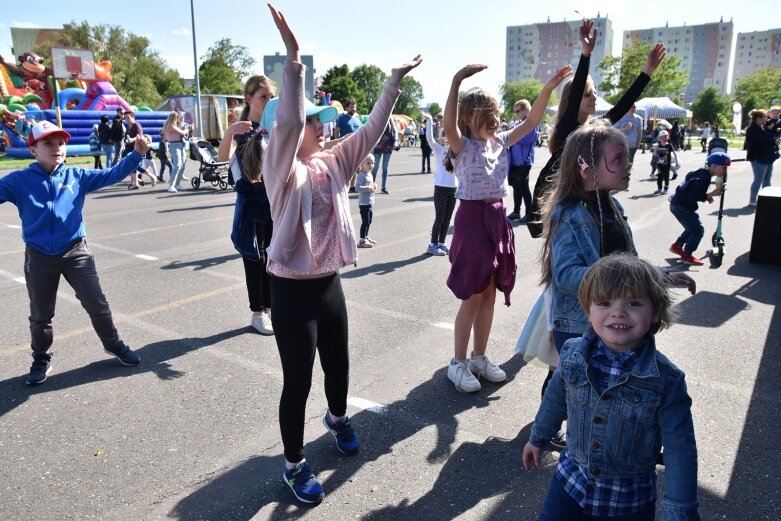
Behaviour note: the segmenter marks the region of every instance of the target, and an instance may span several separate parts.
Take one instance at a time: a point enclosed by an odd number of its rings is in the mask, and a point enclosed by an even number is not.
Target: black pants
[[[657,165],[657,185],[658,189],[668,188],[669,184],[670,172],[670,165]]]
[[[422,153],[422,164],[421,173],[426,172],[431,173],[431,161],[430,159],[431,155],[431,151],[429,150],[428,152],[424,151]]]
[[[94,169],[103,169],[102,159],[100,154],[96,154],[94,157]]]
[[[283,372],[283,387],[279,407],[279,420],[285,456],[288,462],[297,463],[304,457],[303,445],[306,403],[311,386],[315,349],[317,349],[324,375],[325,394],[330,412],[336,416],[345,415],[349,378],[348,323],[346,306],[339,275],[337,273],[323,278],[313,279],[289,279],[272,276],[271,281],[273,315],[272,321]]]
[[[242,256],[245,274],[245,278],[250,309],[254,312],[259,312],[265,309],[271,308],[271,301],[270,276],[267,272],[267,261],[266,250],[270,243],[273,231],[273,225],[271,221],[267,223],[262,223],[254,220],[255,234],[259,260],[252,259]]]
[[[56,297],[61,275],[74,289],[77,298],[90,317],[93,327],[105,348],[111,348],[120,341],[107,300],[102,290],[92,254],[88,247],[84,239],[76,241],[62,253],[57,255],[46,255],[27,245],[25,252],[24,270],[26,284],[30,301],[30,328],[32,340],[31,345],[34,354],[45,354],[53,343],[52,319],[54,318]]]
[[[373,214],[372,205],[359,205],[359,209],[361,218],[360,235],[360,239],[367,239],[369,230],[373,218]]]
[[[165,170],[166,167],[168,167],[169,171],[173,172],[173,169],[171,161],[167,158],[161,158],[163,157],[159,158],[160,167],[159,178],[160,181],[164,181],[163,177]]]
[[[456,188],[435,186],[434,191],[435,219],[432,229],[431,240],[431,244],[437,244],[444,243],[449,229],[450,223],[456,202]]]
[[[508,182],[513,189],[513,200],[514,204],[513,209],[513,213],[520,213],[521,203],[522,201],[528,215],[530,210],[532,201],[532,197],[529,186],[529,177],[531,165],[511,165],[508,174]]]

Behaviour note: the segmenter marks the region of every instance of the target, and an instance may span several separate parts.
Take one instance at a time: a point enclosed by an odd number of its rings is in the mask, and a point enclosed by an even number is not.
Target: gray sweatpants
[[[74,290],[79,301],[89,315],[95,330],[105,348],[114,347],[120,340],[113,321],[109,305],[102,291],[92,254],[87,246],[86,240],[82,239],[72,244],[61,254],[50,256],[42,253],[29,246],[26,247],[24,271],[26,284],[30,300],[30,325],[33,355],[47,353],[53,342],[52,320],[54,316],[56,296],[61,274]]]

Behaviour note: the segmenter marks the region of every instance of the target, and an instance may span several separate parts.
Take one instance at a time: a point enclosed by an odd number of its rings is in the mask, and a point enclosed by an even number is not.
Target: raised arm
[[[487,68],[487,65],[477,64],[470,64],[462,68],[454,75],[445,108],[444,122],[444,129],[448,137],[449,146],[454,155],[458,155],[461,148],[461,141],[462,135],[458,127],[458,113],[459,89],[462,81]]]
[[[614,124],[629,111],[631,107],[640,97],[645,87],[650,81],[655,71],[666,56],[666,49],[664,45],[657,43],[650,52],[644,69],[615,105],[604,117],[610,120]]]
[[[506,146],[510,147],[516,143],[538,126],[545,112],[551,94],[555,89],[564,79],[572,74],[572,67],[568,65],[558,70],[554,76],[545,84],[540,94],[537,98],[532,106],[528,116],[523,122],[509,131]]]

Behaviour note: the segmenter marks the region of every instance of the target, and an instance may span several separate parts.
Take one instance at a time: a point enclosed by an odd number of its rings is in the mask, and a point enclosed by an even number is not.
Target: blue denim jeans
[[[114,145],[111,143],[107,144],[102,144],[101,147],[102,153],[106,155],[105,168],[107,169],[112,167],[114,163],[113,161],[114,157]]]
[[[390,151],[389,153],[374,153],[375,164],[373,168],[372,173],[373,179],[378,180],[377,174],[380,164],[380,158],[382,158],[382,173],[381,188],[385,190],[387,181],[388,171],[388,166],[391,155]]]
[[[678,246],[682,246],[686,254],[691,255],[697,248],[704,235],[704,228],[698,214],[693,210],[678,205],[670,204],[670,211],[684,228],[683,232],[675,242]]]
[[[613,517],[585,515],[580,506],[567,493],[558,479],[554,477],[550,485],[539,519],[541,521],[653,521],[655,517],[655,504],[651,503],[637,512],[631,514]]]
[[[765,187],[770,186],[773,168],[773,163],[767,164],[761,163],[757,161],[751,161],[751,163],[754,179],[750,188],[750,202],[756,202],[759,190]]]
[[[179,183],[184,170],[184,144],[180,142],[170,142],[168,145],[168,150],[171,157],[172,167],[168,185],[175,188]]]

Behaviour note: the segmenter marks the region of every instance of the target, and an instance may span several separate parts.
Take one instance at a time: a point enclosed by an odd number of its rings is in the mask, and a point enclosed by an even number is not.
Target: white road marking
[[[16,283],[17,282],[21,284],[26,284],[26,281],[24,277],[18,277],[13,279]]]
[[[445,322],[437,322],[430,324],[434,327],[445,329],[450,331],[454,331],[454,324]]]
[[[156,257],[142,254],[139,254],[134,257],[140,258],[138,259],[153,261],[160,260]]]
[[[347,397],[347,404],[362,410],[366,410],[372,412],[379,413],[383,413],[385,410],[385,406],[369,400],[358,397],[352,396]]]

